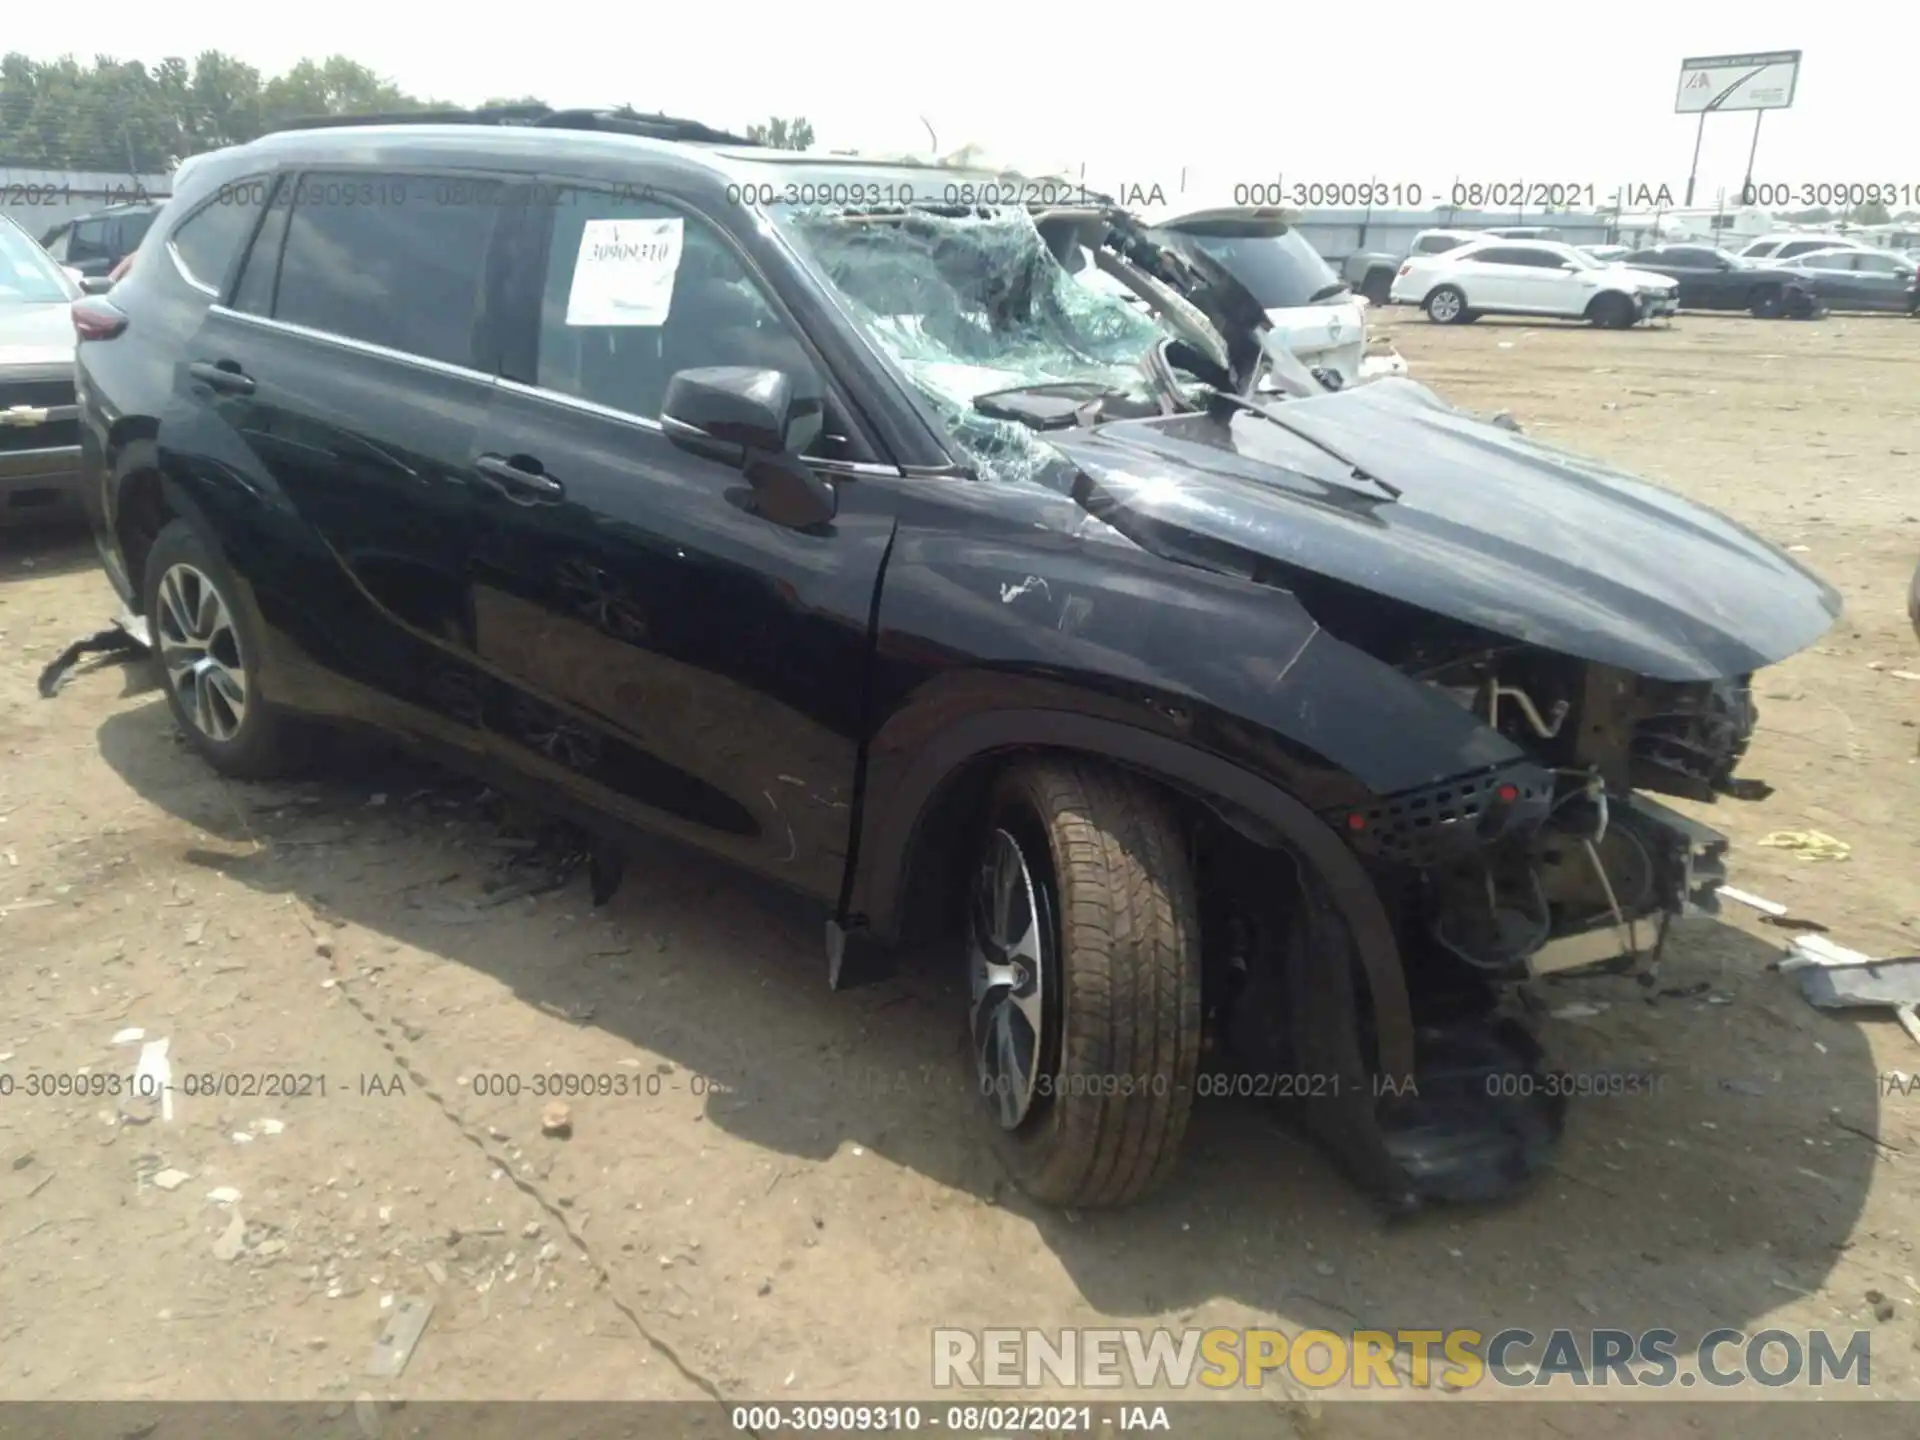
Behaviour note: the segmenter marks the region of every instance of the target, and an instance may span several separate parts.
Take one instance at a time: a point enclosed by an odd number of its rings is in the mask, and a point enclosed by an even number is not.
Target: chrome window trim
[[[173,240],[170,236],[165,245],[166,251],[180,277],[192,288],[218,301],[219,293],[217,288],[202,281],[195,276],[179,252]]]
[[[407,364],[455,377],[476,380],[490,385],[497,382],[498,377],[474,368],[423,356],[346,336],[268,317],[235,310],[217,302],[209,308],[209,313],[274,331],[330,345],[360,354]]]
[[[669,433],[663,421],[621,410],[562,391],[500,377],[496,382],[502,390],[526,398],[551,403],[582,413],[623,423],[665,438]],[[811,468],[842,477],[902,478],[900,467],[878,462],[863,462],[806,458],[807,465]]]

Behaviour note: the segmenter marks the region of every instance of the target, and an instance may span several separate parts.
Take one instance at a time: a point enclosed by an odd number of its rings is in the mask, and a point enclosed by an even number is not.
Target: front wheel
[[[237,778],[265,779],[294,770],[307,754],[306,727],[270,708],[256,693],[261,646],[251,613],[243,603],[238,582],[216,548],[183,518],[169,522],[155,539],[146,561],[144,604],[156,657],[163,668],[167,703],[184,738],[220,773]]]
[[[1463,292],[1453,285],[1444,285],[1437,288],[1426,297],[1424,308],[1431,322],[1442,324],[1460,323],[1468,312]]]
[[[1597,327],[1612,329],[1628,329],[1634,325],[1638,317],[1638,312],[1632,300],[1622,294],[1610,293],[1596,297],[1589,309],[1589,318]]]
[[[1164,1181],[1175,1166],[1191,1110],[1201,1043],[1200,945],[1195,888],[1178,829],[1162,798],[1141,784],[1087,760],[1025,762],[1004,775],[994,789],[976,851],[969,908],[970,1038],[976,1079],[1001,1152],[1020,1188],[1047,1204],[1089,1208],[1126,1205]]]

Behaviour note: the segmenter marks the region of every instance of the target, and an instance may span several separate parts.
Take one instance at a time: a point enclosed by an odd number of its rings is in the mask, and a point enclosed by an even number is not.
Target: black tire
[[[1374,307],[1383,307],[1391,304],[1391,288],[1395,271],[1388,269],[1380,268],[1369,271],[1365,276],[1359,291]]]
[[[155,540],[145,563],[143,603],[169,709],[184,738],[217,772],[234,778],[263,779],[291,773],[308,757],[311,731],[258,699],[258,674],[262,645],[259,626],[248,596],[219,552],[190,522],[177,518],[166,525]],[[202,646],[195,642],[193,618],[183,625],[182,612],[206,615],[204,585],[211,590],[226,623]],[[212,672],[192,679],[168,663],[197,653],[213,659]],[[235,673],[240,681],[238,714],[230,697]]]
[[[1042,1203],[1095,1209],[1129,1204],[1162,1183],[1175,1167],[1191,1111],[1201,1035],[1200,933],[1196,892],[1179,830],[1164,800],[1142,784],[1089,760],[1060,759],[1021,763],[998,779],[974,851],[969,911],[969,1051],[999,1151],[1019,1187]],[[1024,993],[1041,1018],[1028,1085],[1009,1106],[996,1062],[1016,1060],[1014,1038],[1003,1053],[990,1051],[1002,1013],[1010,1027],[1027,1025],[1011,997]],[[1023,981],[997,989],[985,984],[984,956],[1019,957],[1022,945],[987,947],[981,937],[996,930],[995,908],[1012,919],[998,928],[1003,939],[1031,924],[1038,990]],[[994,876],[1010,839],[1022,864],[1010,903],[994,907]]]
[[[1626,296],[1616,293],[1607,293],[1596,297],[1588,308],[1588,318],[1596,327],[1612,329],[1629,329],[1637,322],[1638,312],[1633,302]]]
[[[1437,287],[1426,296],[1422,306],[1431,322],[1442,324],[1461,323],[1462,317],[1468,313],[1464,294],[1458,287],[1448,284]]]
[[[1780,319],[1784,312],[1784,294],[1778,286],[1759,286],[1749,293],[1748,308],[1751,315],[1758,319]]]

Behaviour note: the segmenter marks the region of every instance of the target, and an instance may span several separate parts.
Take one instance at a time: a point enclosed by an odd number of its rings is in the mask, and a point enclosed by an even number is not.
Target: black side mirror
[[[106,293],[112,289],[115,282],[106,275],[82,277],[79,283],[84,295],[97,295]]]
[[[793,409],[791,378],[780,370],[728,366],[680,370],[669,379],[661,418],[670,436],[677,440],[701,438],[749,450],[782,454],[789,450],[789,425]]]
[[[781,370],[728,366],[679,370],[669,380],[660,418],[667,437],[682,449],[740,467],[753,487],[756,511],[775,523],[802,529],[830,521],[837,512],[837,494],[801,457],[822,428],[824,414],[821,400],[793,396],[791,378]]]

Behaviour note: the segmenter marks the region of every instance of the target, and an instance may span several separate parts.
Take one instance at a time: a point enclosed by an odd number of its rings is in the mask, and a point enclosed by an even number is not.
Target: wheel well
[[[903,892],[901,941],[920,944],[954,930],[963,920],[965,846],[980,822],[994,782],[1006,769],[1025,760],[1049,757],[1086,759],[1124,771],[1169,800],[1192,857],[1209,835],[1228,836],[1268,849],[1284,849],[1284,839],[1257,818],[1224,801],[1209,799],[1159,776],[1089,751],[1039,746],[1000,750],[975,757],[946,779],[926,807],[910,843]]]
[[[130,475],[123,481],[115,526],[137,610],[145,591],[145,566],[154,542],[163,528],[177,516],[165,497],[158,472],[143,469]]]
[[[1608,290],[1594,296],[1584,313],[1590,317],[1600,310],[1602,306],[1617,302],[1631,303],[1624,292]]]

